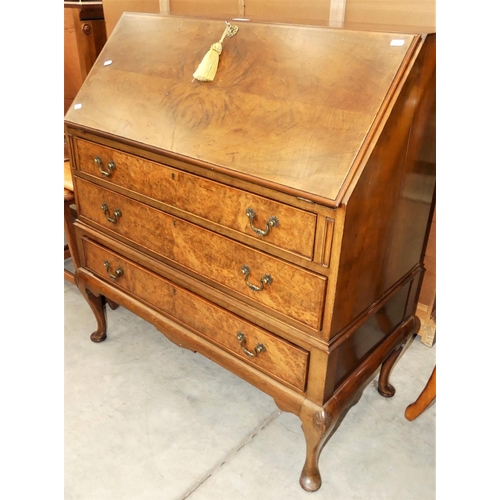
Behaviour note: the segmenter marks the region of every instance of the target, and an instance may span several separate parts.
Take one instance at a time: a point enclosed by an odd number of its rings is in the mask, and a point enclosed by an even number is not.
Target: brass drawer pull
[[[107,170],[104,170],[101,168],[102,164],[102,159],[98,156],[96,156],[94,160],[97,165],[99,172],[103,175],[107,177],[109,177],[114,169],[116,169],[116,166],[112,159],[107,166]]]
[[[238,332],[237,335],[237,339],[240,343],[242,349],[245,354],[250,357],[255,357],[259,356],[257,355],[266,351],[266,349],[264,345],[260,343],[258,343],[254,350],[254,352],[250,351],[245,347],[246,341],[245,336],[242,332]]]
[[[272,277],[268,274],[264,274],[263,276],[260,280],[260,286],[254,285],[249,282],[248,279],[251,271],[249,267],[245,265],[243,265],[241,269],[242,274],[246,275],[245,276],[245,280],[246,284],[251,290],[256,291],[260,291],[264,290],[264,287],[267,283],[267,285],[271,285],[273,281]]]
[[[108,217],[109,209],[106,203],[101,204],[101,209],[103,210],[106,217],[108,221],[112,223],[116,223],[118,219],[118,218],[122,216],[121,210],[117,208],[114,212],[114,218]]]
[[[266,223],[266,229],[264,230],[257,228],[252,224],[255,218],[255,211],[251,208],[246,208],[246,215],[250,221],[250,225],[254,232],[259,236],[264,236],[268,235],[272,227],[278,227],[279,221],[277,217],[273,215],[269,219]]]
[[[108,276],[113,279],[117,279],[125,273],[121,267],[116,268],[115,274],[113,274],[109,272],[110,264],[107,260],[105,262],[104,260],[104,265],[107,270]]]

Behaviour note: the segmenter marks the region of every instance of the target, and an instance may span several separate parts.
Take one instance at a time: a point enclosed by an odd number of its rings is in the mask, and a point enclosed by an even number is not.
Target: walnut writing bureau
[[[317,461],[322,447],[345,412],[358,400],[365,384],[381,366],[378,389],[384,397],[395,394],[388,375],[406,341],[416,331],[415,309],[423,268],[423,251],[435,187],[434,139],[435,135],[435,35],[373,32],[235,21],[240,29],[234,37],[225,40],[214,82],[200,82],[191,76],[211,45],[219,39],[226,25],[220,21],[149,14],[125,14],[119,21],[65,117],[78,214],[76,228],[80,265],[75,274],[76,284],[94,312],[98,326],[90,339],[98,343],[107,337],[104,296],[141,316],[176,344],[206,356],[273,397],[280,409],[295,413],[301,420],[307,448],[300,484],[308,491],[316,491],[322,483]]]

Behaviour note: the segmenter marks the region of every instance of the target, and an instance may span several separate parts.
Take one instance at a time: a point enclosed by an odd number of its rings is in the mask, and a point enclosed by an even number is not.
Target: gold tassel
[[[222,42],[226,36],[231,37],[237,33],[238,27],[232,25],[226,21],[226,27],[220,40],[212,45],[209,50],[205,55],[194,74],[193,75],[193,81],[196,79],[203,82],[206,81],[213,81],[215,77],[218,67],[219,57],[222,51]]]
[[[218,68],[219,56],[222,51],[222,44],[218,42],[212,45],[209,50],[205,55],[194,74],[193,75],[194,79],[201,81],[213,81],[216,74]]]

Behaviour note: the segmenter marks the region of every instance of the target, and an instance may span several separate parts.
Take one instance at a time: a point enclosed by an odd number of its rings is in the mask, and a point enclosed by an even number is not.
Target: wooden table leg
[[[425,387],[415,402],[411,404],[407,407],[405,412],[405,416],[407,420],[412,421],[418,417],[421,413],[427,409],[436,398],[436,367],[434,367],[433,371]]]

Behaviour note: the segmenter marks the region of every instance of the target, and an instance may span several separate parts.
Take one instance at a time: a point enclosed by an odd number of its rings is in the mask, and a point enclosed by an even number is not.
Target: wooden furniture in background
[[[94,1],[78,2],[64,1],[64,113],[66,113],[106,41],[106,35],[102,1]]]
[[[78,2],[64,1],[64,115],[67,112],[85,79],[106,41],[105,29],[102,5],[102,1],[92,1]],[[76,269],[78,265],[78,259],[73,224],[73,219],[76,214],[74,207],[74,193],[68,154],[65,140],[64,153],[64,231],[66,242],[64,249],[64,260],[71,258]],[[68,269],[64,269],[64,278],[74,284],[74,276]]]
[[[75,269],[79,268],[78,254],[74,224],[74,216],[76,213],[72,208],[75,202],[75,197],[69,159],[64,158],[64,233],[66,241],[64,249],[64,260],[71,259]],[[74,273],[65,268],[64,271],[64,279],[75,284]]]
[[[436,367],[434,367],[431,375],[425,387],[415,402],[409,405],[406,409],[405,414],[405,418],[410,421],[414,420],[426,410],[436,399]]]
[[[78,214],[76,229],[80,266],[75,273],[76,284],[94,313],[98,325],[90,340],[101,343],[107,336],[104,295],[149,321],[172,342],[208,357],[273,397],[280,409],[295,413],[301,420],[306,442],[306,458],[299,484],[313,492],[322,485],[318,465],[321,448],[381,365],[379,392],[388,398],[395,393],[388,376],[406,341],[415,332],[415,314],[435,182],[435,164],[420,159],[434,143],[435,83],[435,35],[369,32],[241,22],[238,34],[226,42],[213,83],[193,82],[192,75],[210,45],[220,37],[225,24],[219,21],[146,14],[124,14],[77,96],[65,119]]]

